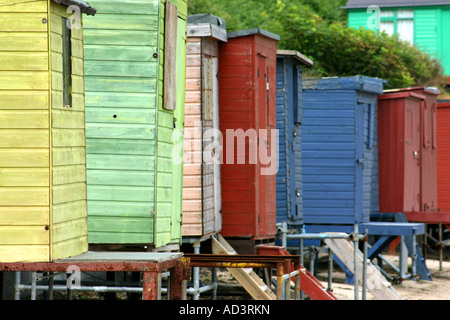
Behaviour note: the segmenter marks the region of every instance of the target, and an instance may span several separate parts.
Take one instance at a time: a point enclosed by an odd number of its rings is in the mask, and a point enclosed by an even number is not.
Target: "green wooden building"
[[[183,145],[187,9],[187,0],[93,0],[91,4],[98,7],[97,19],[85,19],[84,31],[86,131],[87,198],[89,245],[112,244],[148,246],[148,250],[161,250],[180,245],[182,213]]]
[[[361,26],[370,29],[375,29],[377,28],[390,34],[397,34],[400,38],[418,46],[422,50],[440,61],[447,75],[450,75],[450,0],[349,0],[344,8],[348,11],[348,22],[350,27],[358,28]],[[380,15],[378,20],[374,19],[377,12],[370,6],[378,6]]]

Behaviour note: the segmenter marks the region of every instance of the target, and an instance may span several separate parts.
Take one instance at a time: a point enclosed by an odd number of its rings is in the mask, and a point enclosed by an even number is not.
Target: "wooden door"
[[[293,66],[287,70],[288,78],[288,94],[292,97],[289,99],[288,112],[288,126],[287,130],[288,150],[288,154],[286,154],[288,165],[286,174],[289,181],[289,192],[288,217],[290,221],[295,221],[299,219],[299,212],[297,206],[297,200],[296,180],[297,178],[295,173],[296,169],[295,161],[297,156],[296,152],[302,152],[295,150],[294,146],[296,138],[296,127],[299,122],[299,103],[298,94],[299,96],[298,87],[299,73],[297,66]]]
[[[366,161],[364,151],[364,124],[364,120],[365,110],[366,104],[362,103],[358,103],[356,106],[356,113],[355,124],[356,128],[355,133],[355,183],[354,187],[355,193],[355,202],[354,221],[347,221],[347,223],[358,223],[363,222],[364,209],[363,208],[363,192],[364,166],[366,165]]]
[[[421,175],[421,210],[427,211],[428,210],[437,210],[437,188],[436,165],[436,103],[428,98],[422,103],[422,152]]]
[[[421,172],[420,168],[421,162],[421,146],[420,103],[416,101],[406,100],[405,104],[404,135],[405,142],[404,149],[404,196],[403,198],[405,211],[420,211],[420,196]]]
[[[202,185],[203,207],[203,234],[207,234],[221,230],[221,199],[220,176],[220,137],[218,134],[219,124],[218,111],[218,58],[207,54],[203,54],[202,59],[202,96],[203,138]]]
[[[255,127],[259,135],[258,140],[258,148],[269,148],[269,144],[270,132],[265,135],[261,135],[261,129],[267,129],[268,127],[267,123],[268,117],[268,98],[269,100],[268,84],[269,74],[268,74],[266,57],[259,54],[257,56],[257,99],[256,101],[257,123]],[[267,176],[261,174],[261,168],[265,166],[260,163],[260,159],[258,157],[258,165],[256,165],[256,176],[259,181],[257,188],[259,188],[258,191],[255,216],[256,221],[256,235],[265,235],[267,230],[267,209],[266,205],[267,201],[267,188],[266,184],[267,180]]]
[[[222,212],[221,189],[221,179],[220,156],[221,152],[220,148],[221,142],[220,140],[215,142],[217,147],[214,150],[215,161],[214,162],[214,204],[215,226],[215,231],[220,231],[222,226]],[[218,73],[218,67],[219,63],[218,58],[214,57],[212,60],[213,78],[213,90],[214,94],[213,99],[213,126],[214,132],[219,133],[219,98],[218,96],[219,92]]]

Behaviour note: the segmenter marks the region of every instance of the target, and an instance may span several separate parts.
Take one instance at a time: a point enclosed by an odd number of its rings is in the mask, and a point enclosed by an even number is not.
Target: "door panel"
[[[173,141],[175,146],[183,146],[184,140],[183,136],[184,126],[184,113],[186,73],[186,41],[187,37],[186,32],[187,25],[186,21],[178,17],[177,26],[177,46],[176,71],[176,107],[174,111],[174,129],[181,133],[173,135],[179,139]],[[181,240],[182,206],[183,167],[183,162],[176,162],[175,160],[172,164],[173,168],[173,186],[172,195],[173,199],[172,204],[172,220],[171,229],[172,237],[171,241]]]
[[[404,184],[404,211],[420,211],[420,184],[421,180],[420,175],[421,152],[420,107],[419,102],[410,101],[406,101],[405,112],[405,128],[404,163],[405,167]]]
[[[364,153],[365,147],[364,133],[365,123],[364,119],[365,111],[366,104],[357,104],[356,109],[356,138],[355,159],[355,211],[354,222],[363,222],[363,188],[363,173],[365,162]],[[351,223],[354,221],[347,221]]]
[[[215,202],[214,206],[215,214],[216,230],[221,230],[222,223],[221,190],[220,156],[221,152],[220,147],[222,141],[216,141],[217,149],[216,147],[214,152],[216,159],[214,166],[214,192],[215,196],[214,198]],[[219,133],[219,92],[218,73],[218,69],[219,63],[218,58],[212,58],[213,80],[213,128],[215,132]],[[216,139],[220,139],[219,135]]]
[[[258,122],[255,128],[259,134],[261,129],[267,129],[268,101],[268,89],[267,91],[268,75],[266,61],[265,57],[261,55],[257,55],[257,79],[258,83],[257,88],[257,116]],[[266,167],[260,163],[260,159],[258,159],[258,164],[256,167],[256,174],[259,179],[259,200],[257,200],[256,225],[257,235],[265,234],[267,228],[266,226],[267,216],[266,218],[267,209],[266,211],[267,189],[266,183],[267,181],[266,176],[261,174],[261,167]],[[262,138],[260,134],[258,140],[258,148],[262,148],[267,147],[269,142],[268,139],[270,135],[265,135],[267,136]]]
[[[288,109],[288,128],[287,137],[289,145],[289,152],[286,156],[288,160],[287,177],[289,181],[289,195],[288,218],[292,220],[298,220],[298,214],[296,205],[297,201],[296,190],[296,178],[295,172],[296,168],[295,163],[295,153],[294,146],[296,134],[295,129],[298,122],[298,89],[298,70],[296,66],[292,66],[292,68],[288,68],[287,73],[288,79],[288,92],[289,96],[288,101],[289,102]]]

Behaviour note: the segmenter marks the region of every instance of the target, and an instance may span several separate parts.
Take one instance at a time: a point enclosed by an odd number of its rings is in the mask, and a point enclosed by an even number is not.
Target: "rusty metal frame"
[[[298,300],[300,297],[300,276],[299,272],[294,273],[301,268],[299,255],[282,256],[278,255],[271,256],[251,255],[228,255],[206,254],[190,254],[184,253],[186,258],[190,259],[190,265],[193,267],[212,267],[235,268],[261,268],[276,269],[277,287],[276,295],[278,300],[281,300],[283,296],[283,275],[291,275],[291,272],[296,274],[293,276],[295,285],[294,290],[295,299]],[[290,294],[289,290],[286,290],[286,299],[290,298],[289,294]]]
[[[185,299],[185,290],[182,282],[190,278],[190,259],[183,256],[177,258],[160,261],[109,261],[93,261],[89,262],[77,260],[65,260],[49,262],[26,262],[0,263],[0,271],[11,272],[27,271],[44,272],[65,272],[70,268],[77,267],[82,271],[88,271],[95,272],[99,271],[118,272],[122,271],[139,272],[143,272],[143,289],[142,300],[157,300],[160,296],[159,279],[163,271],[170,270],[170,296],[170,300],[181,300]]]

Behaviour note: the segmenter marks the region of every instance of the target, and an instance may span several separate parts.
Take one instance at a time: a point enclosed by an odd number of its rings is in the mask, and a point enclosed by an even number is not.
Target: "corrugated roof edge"
[[[250,28],[252,29],[248,29],[230,32],[228,34],[228,38],[234,38],[259,34],[278,41],[281,39],[280,36],[265,30],[261,28]]]
[[[86,13],[85,14],[94,16],[96,14],[97,10],[89,5],[88,3],[80,0],[52,0],[56,3],[66,5],[67,7],[71,6],[75,6],[79,8],[82,13]]]
[[[345,89],[350,90],[357,90],[379,94],[383,94],[383,86],[387,81],[382,79],[369,77],[365,76],[357,75],[358,76],[342,77],[330,77],[311,79],[303,79],[303,90],[341,90]]]
[[[294,50],[277,50],[277,56],[288,56],[292,57],[304,65],[310,67],[314,65],[314,64],[313,60],[310,59],[299,52]]]

